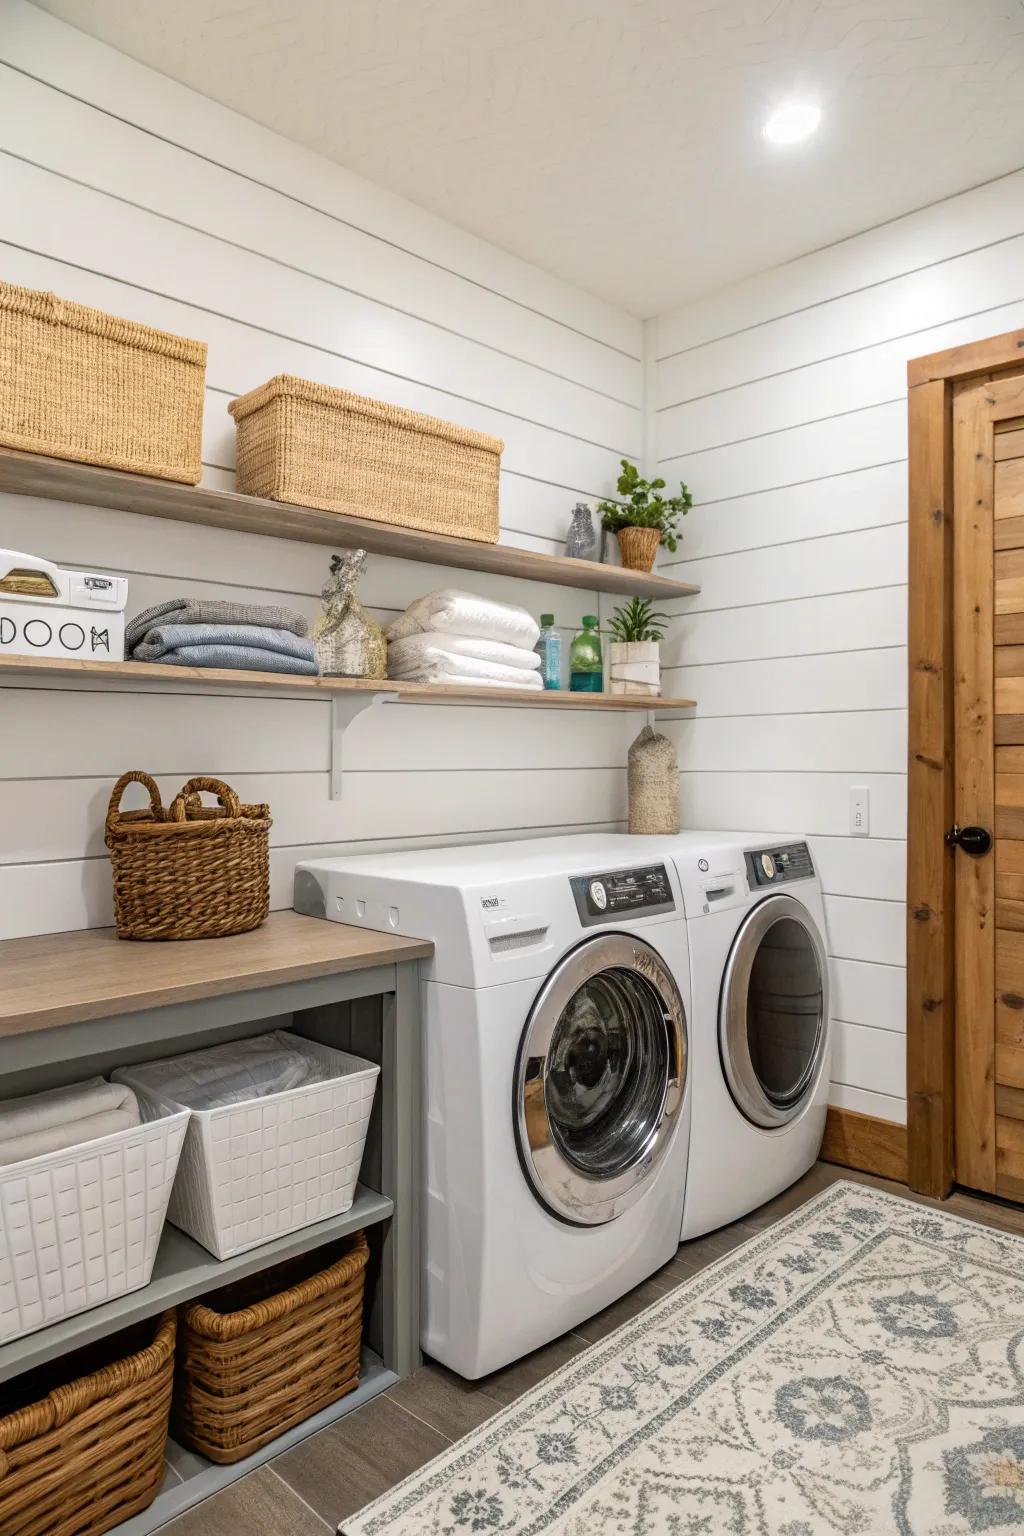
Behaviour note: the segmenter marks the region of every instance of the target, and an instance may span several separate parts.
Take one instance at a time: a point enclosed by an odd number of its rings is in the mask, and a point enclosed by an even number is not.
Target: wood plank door
[[[959,839],[955,846],[956,1095],[955,1166],[958,1183],[1024,1202],[1024,373],[956,385],[953,400],[954,545],[954,807]]]

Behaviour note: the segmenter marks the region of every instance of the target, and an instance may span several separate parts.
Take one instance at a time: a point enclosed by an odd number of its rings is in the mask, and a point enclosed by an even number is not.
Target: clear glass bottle
[[[545,690],[559,690],[561,686],[561,632],[555,625],[554,614],[541,614],[541,630],[535,649],[541,660],[540,673]]]
[[[584,615],[582,621],[583,629],[573,638],[570,654],[570,692],[601,692],[603,688],[603,662],[600,636],[598,630],[598,618],[593,615]]]

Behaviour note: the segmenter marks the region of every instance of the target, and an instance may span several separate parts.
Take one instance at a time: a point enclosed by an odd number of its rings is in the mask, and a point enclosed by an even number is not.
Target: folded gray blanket
[[[130,654],[147,633],[162,620],[169,624],[239,624],[289,631],[298,636],[305,636],[308,631],[307,620],[287,607],[179,597],[149,608],[126,623],[125,638],[126,653]]]
[[[150,629],[134,650],[133,659],[172,665],[295,673],[303,675],[318,675],[318,668],[313,643],[286,630],[239,624],[160,624]]]

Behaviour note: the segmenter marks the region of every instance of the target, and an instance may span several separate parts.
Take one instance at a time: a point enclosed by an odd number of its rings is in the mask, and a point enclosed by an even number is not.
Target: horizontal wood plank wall
[[[673,573],[702,584],[701,596],[676,604],[665,685],[701,702],[697,718],[668,726],[680,751],[684,826],[807,831],[823,881],[834,977],[833,1105],[870,1117],[905,1122],[905,905],[907,638],[907,505],[906,366],[908,359],[1024,325],[1020,264],[1024,254],[1024,173],[1018,173],[755,277],[649,324],[655,454],[664,477],[687,480],[696,497]],[[872,835],[849,837],[849,786],[868,786]]]
[[[292,372],[481,428],[506,440],[501,492],[501,541],[552,554],[561,550],[573,502],[609,492],[622,454],[638,458],[643,446],[643,325],[115,53],[20,0],[6,0],[0,38],[0,277],[210,342],[203,479],[214,486],[233,484],[234,430],[226,403],[278,371]],[[386,707],[358,721],[347,736],[344,800],[329,801],[328,702],[148,693],[125,695],[34,687],[5,688],[0,699],[0,938],[107,924],[112,911],[101,824],[110,787],[123,768],[146,767],[168,794],[193,773],[215,773],[273,809],[272,900],[288,907],[295,860],[320,853],[624,826],[624,756],[641,720],[466,707]],[[313,618],[330,557],[327,549],[38,500],[1,496],[0,545],[42,554],[66,565],[128,574],[131,613],[178,593],[284,603]],[[595,594],[373,557],[362,596],[382,619],[433,587],[458,586],[555,613],[567,637],[584,613],[601,611]]]

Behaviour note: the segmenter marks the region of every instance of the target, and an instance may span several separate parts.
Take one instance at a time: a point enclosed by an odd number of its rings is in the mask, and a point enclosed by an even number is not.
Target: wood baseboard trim
[[[908,1167],[907,1152],[907,1126],[834,1106],[829,1106],[820,1159],[855,1170],[906,1183]]]

